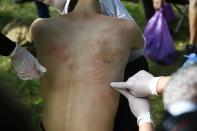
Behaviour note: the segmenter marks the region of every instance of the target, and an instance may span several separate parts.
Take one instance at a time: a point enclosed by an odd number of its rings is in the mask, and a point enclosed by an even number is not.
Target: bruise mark
[[[47,55],[52,57],[53,59],[57,60],[57,62],[63,63],[68,62],[70,55],[69,57],[68,47],[66,45],[56,44],[52,44],[54,45],[50,45],[47,50]]]
[[[101,59],[99,60],[103,61],[104,64],[110,64],[116,61],[121,59],[122,53],[119,49],[115,49],[115,48],[108,51],[105,51],[105,53],[100,54],[100,57],[99,55],[95,58],[97,59]]]
[[[91,83],[93,82],[95,84],[103,84],[109,76],[109,72],[108,71],[109,67],[108,64],[106,64],[103,60],[99,58],[94,58],[96,59],[91,59],[89,66],[86,72],[85,73],[86,78],[85,83],[88,82],[88,83],[91,82]]]
[[[113,49],[112,50],[108,52],[107,57],[108,60],[115,61],[120,59],[122,55],[122,52],[118,49],[115,48]]]
[[[95,84],[100,84],[105,83],[105,82],[110,76],[109,77],[110,73],[109,74],[111,65],[112,64],[116,61],[119,61],[121,59],[122,53],[119,49],[113,48],[115,49],[113,49],[102,51],[96,54],[94,54],[91,56],[89,57],[92,57],[90,61],[90,62],[91,67],[89,67],[89,70],[87,74],[86,75],[87,80],[91,81],[90,80],[95,82]]]
[[[92,70],[90,75],[89,77],[95,80],[96,83],[103,83],[110,77],[109,74],[110,68],[111,66],[109,65],[113,64],[114,61],[119,61],[121,58],[122,54],[120,50],[118,49],[113,49],[108,52],[103,53],[99,54],[96,55],[92,61],[93,65],[93,70]]]

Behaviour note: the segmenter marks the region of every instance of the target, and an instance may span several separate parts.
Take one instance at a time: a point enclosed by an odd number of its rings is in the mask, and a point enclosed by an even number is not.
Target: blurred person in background
[[[160,3],[167,2],[172,3],[183,4],[187,4],[188,2],[189,6],[189,15],[188,13],[189,17],[189,42],[190,43],[186,44],[185,51],[185,55],[188,55],[192,53],[197,53],[197,0],[160,0]],[[153,0],[142,0],[144,6],[144,10],[147,21],[153,16],[155,9],[154,11],[153,4]],[[162,6],[162,4],[159,5]],[[159,6],[158,8],[160,8]]]

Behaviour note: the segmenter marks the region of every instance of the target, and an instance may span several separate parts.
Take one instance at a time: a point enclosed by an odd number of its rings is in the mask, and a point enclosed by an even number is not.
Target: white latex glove
[[[154,123],[151,118],[150,111],[150,105],[148,99],[149,98],[142,98],[141,96],[141,98],[133,96],[130,92],[125,89],[115,89],[118,91],[128,99],[131,112],[132,112],[137,119],[138,126],[143,123],[146,122],[151,122],[154,126]]]
[[[128,89],[130,93],[134,95],[134,96],[141,97],[146,97],[152,95],[158,95],[157,93],[156,86],[157,88],[157,83],[160,77],[155,77],[151,74],[143,70],[142,70],[138,72],[133,76],[131,77],[125,82],[112,82],[111,85],[112,87],[120,89]]]
[[[33,55],[24,48],[17,44],[14,50],[10,55],[15,72],[16,70],[17,75],[20,79],[25,80],[37,79],[43,75],[46,71],[46,67],[45,69],[37,60]]]

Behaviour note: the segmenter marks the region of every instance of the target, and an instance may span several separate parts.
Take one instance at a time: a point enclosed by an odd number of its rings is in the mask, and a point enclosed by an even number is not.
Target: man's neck
[[[74,12],[80,14],[93,14],[102,12],[100,10],[100,8],[98,0],[78,0],[78,1],[73,11]]]

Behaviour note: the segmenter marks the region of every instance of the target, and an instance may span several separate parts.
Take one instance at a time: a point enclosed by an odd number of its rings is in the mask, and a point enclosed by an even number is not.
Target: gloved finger
[[[34,65],[37,71],[38,72],[42,74],[46,72],[46,68],[39,63],[37,59],[34,59]]]
[[[45,73],[46,72],[46,68],[43,66],[39,64],[39,67],[38,68],[40,72]]]
[[[127,90],[123,89],[119,89],[115,88],[116,90],[128,99],[130,96],[131,95]]]
[[[114,88],[124,89],[128,88],[128,84],[125,82],[111,82],[111,84],[110,85]]]

